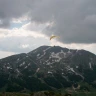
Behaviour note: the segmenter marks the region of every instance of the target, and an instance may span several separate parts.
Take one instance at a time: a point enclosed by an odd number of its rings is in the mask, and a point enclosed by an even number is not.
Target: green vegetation
[[[0,96],[32,96],[29,94],[21,93],[17,93],[11,92],[13,93],[8,93],[2,92],[4,93],[0,93]]]
[[[15,92],[9,93],[10,92],[6,93],[4,92],[0,93],[0,96],[96,96],[96,92],[78,92],[68,93],[64,92],[66,93],[59,93],[51,91],[47,91],[43,92],[44,91],[41,92],[29,93],[30,94],[26,93],[28,94],[24,93],[13,93]]]

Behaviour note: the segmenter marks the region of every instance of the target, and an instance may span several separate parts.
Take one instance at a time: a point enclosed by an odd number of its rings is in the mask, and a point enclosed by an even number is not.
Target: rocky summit
[[[72,87],[76,83],[85,82],[93,87],[95,87],[96,89],[96,55],[90,52],[83,50],[75,50],[64,48],[57,46],[42,46],[28,53],[24,53],[16,55],[13,55],[6,58],[0,59],[0,91],[15,92],[21,92],[25,90],[36,91],[49,90],[53,90],[63,88],[67,88]]]

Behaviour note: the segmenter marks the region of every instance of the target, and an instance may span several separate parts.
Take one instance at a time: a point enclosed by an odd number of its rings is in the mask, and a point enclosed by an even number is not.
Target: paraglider
[[[58,38],[60,36],[56,36],[54,35],[50,37],[50,41],[51,40],[54,38]]]
[[[52,35],[50,38],[50,40],[54,39],[55,38],[59,38],[59,36]],[[55,45],[54,46],[55,48]]]

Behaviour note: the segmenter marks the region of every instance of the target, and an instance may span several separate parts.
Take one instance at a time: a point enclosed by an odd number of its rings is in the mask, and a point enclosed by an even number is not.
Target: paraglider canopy
[[[58,38],[60,36],[56,36],[54,35],[50,37],[50,40],[55,39],[53,38]]]
[[[59,38],[59,36],[52,35],[50,38],[50,41],[55,38]],[[55,48],[55,45],[54,46]]]

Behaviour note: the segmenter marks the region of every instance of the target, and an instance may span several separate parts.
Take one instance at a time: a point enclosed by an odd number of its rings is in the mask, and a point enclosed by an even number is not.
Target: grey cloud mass
[[[35,9],[32,15],[34,21],[41,22],[47,22],[53,20],[54,23],[53,26],[48,26],[44,31],[44,33],[50,36],[52,34],[59,35],[61,37],[60,40],[61,42],[66,43],[96,43],[96,37],[95,39],[96,33],[96,2],[95,0],[43,0],[39,7],[38,6],[36,11]]]
[[[30,10],[30,5],[32,9],[32,6],[35,0],[0,0],[0,20],[1,22],[0,27],[5,27],[3,28],[9,27],[10,23],[10,22],[12,19],[13,18],[19,18],[23,16],[27,15],[27,14]]]
[[[46,27],[43,31],[43,33],[49,36],[53,34],[55,35],[59,35],[60,37],[60,39],[59,40],[64,43],[88,43],[88,44],[92,43],[96,43],[96,0],[0,0],[0,18],[2,22],[0,25],[0,27],[5,27],[10,25],[10,20],[13,18],[18,18],[23,16],[26,15],[30,18],[31,18],[31,22],[34,22],[40,24],[44,24],[48,22],[53,22],[53,24]]]

